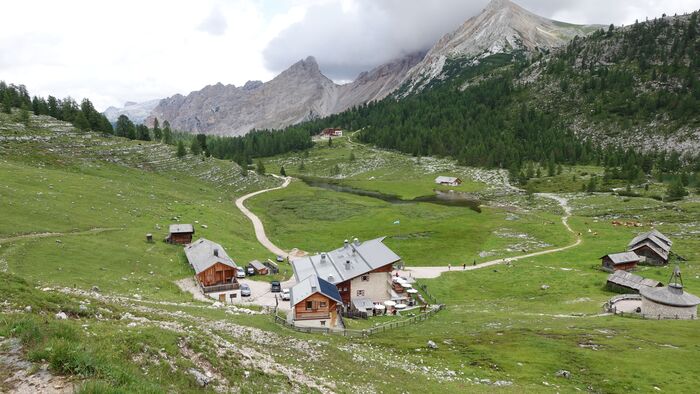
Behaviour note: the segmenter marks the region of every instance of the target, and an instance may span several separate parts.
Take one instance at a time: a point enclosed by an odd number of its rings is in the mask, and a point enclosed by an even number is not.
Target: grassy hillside
[[[297,247],[313,252],[338,246],[344,238],[389,236],[387,242],[411,265],[454,264],[453,272],[423,282],[448,307],[426,322],[361,339],[299,334],[280,327],[255,308],[237,309],[196,302],[179,291],[172,282],[190,274],[178,247],[144,241],[147,231],[162,239],[170,222],[197,222],[197,234],[221,241],[235,260],[270,257],[255,241],[250,223],[235,210],[231,200],[244,192],[279,182],[252,174],[242,178],[239,166],[218,160],[195,158],[176,159],[170,147],[81,133],[44,118],[34,118],[28,130],[0,114],[0,207],[5,214],[0,231],[0,340],[3,350],[20,345],[23,357],[35,362],[35,373],[45,360],[50,373],[67,376],[85,392],[187,392],[231,389],[245,393],[265,391],[318,392],[576,392],[684,391],[699,384],[697,322],[649,321],[601,315],[601,304],[614,295],[602,288],[607,274],[596,270],[601,255],[623,249],[632,235],[653,225],[674,238],[674,250],[689,260],[681,264],[687,290],[700,295],[700,204],[696,196],[674,203],[599,194],[567,194],[573,208],[572,227],[583,234],[583,244],[571,250],[480,270],[459,273],[456,266],[487,250],[493,255],[475,258],[480,261],[521,253],[511,246],[535,241],[560,246],[573,240],[560,224],[561,208],[547,199],[515,192],[504,184],[505,173],[460,167],[452,160],[414,157],[367,147],[346,139],[319,142],[308,154],[291,154],[266,159],[265,166],[276,173],[282,165],[290,174],[328,178],[340,185],[392,194],[406,200],[434,192],[433,176],[447,174],[463,177],[465,184],[457,189],[482,202],[481,214],[466,207],[452,207],[423,202],[396,202],[314,187],[296,179],[289,188],[256,196],[246,204],[265,222],[270,238],[283,248]],[[640,274],[663,281],[669,276],[669,268],[643,268]],[[611,220],[640,221],[644,228],[613,227]],[[194,375],[210,373],[211,383],[202,389]],[[571,379],[554,376],[562,368],[571,372]],[[2,368],[0,378],[12,375],[15,368]],[[600,166],[575,170],[600,174]],[[439,349],[427,349],[427,340],[435,341]],[[55,319],[57,312],[66,312],[67,320]],[[546,247],[529,244],[532,250]],[[96,284],[101,292],[89,291]]]

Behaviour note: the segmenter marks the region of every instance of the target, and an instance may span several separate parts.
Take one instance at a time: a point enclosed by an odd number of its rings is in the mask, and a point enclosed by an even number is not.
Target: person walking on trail
[[[466,270],[466,263],[463,263],[463,270]]]
[[[448,271],[451,271],[451,264],[448,263]]]
[[[475,258],[473,261],[473,266],[477,265],[476,264]]]

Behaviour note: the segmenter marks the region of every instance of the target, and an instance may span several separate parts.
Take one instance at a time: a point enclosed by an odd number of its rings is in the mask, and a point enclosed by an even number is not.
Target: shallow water
[[[446,206],[467,208],[481,214],[481,201],[465,193],[436,191],[434,195],[423,196],[410,200],[406,200],[394,195],[373,191],[361,189],[335,183],[330,180],[318,178],[302,177],[301,180],[309,186],[316,187],[337,192],[346,193],[367,197],[376,198],[392,204],[402,204],[429,203]]]

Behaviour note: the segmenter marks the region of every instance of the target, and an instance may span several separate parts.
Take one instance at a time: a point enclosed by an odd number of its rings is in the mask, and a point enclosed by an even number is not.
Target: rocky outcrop
[[[298,62],[269,82],[249,81],[242,87],[218,84],[193,92],[186,96],[176,95],[163,100],[152,112],[148,122],[152,123],[153,119],[168,120],[174,129],[200,133],[220,135],[242,135],[253,129],[277,129],[308,120],[341,112],[351,107],[386,97],[402,81],[409,69],[420,61],[422,54],[413,54],[361,74],[352,84],[338,85],[323,75],[315,59],[311,56]]]
[[[419,64],[408,72],[405,82],[407,86],[404,94],[422,89],[434,80],[449,77],[443,73],[446,65],[450,60],[464,58],[476,58],[498,53],[508,53],[518,50],[533,51],[546,50],[564,45],[577,35],[585,35],[592,31],[594,27],[569,24],[551,20],[534,14],[508,0],[492,0],[480,14],[466,21],[460,28],[442,37]]]

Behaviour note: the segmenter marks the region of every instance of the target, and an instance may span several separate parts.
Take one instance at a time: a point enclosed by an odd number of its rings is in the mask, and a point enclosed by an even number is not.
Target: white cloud
[[[34,0],[28,1],[3,2],[0,29],[0,79],[13,83],[24,83],[33,94],[63,96],[71,95],[77,99],[89,96],[100,110],[112,105],[120,106],[126,101],[143,101],[192,91],[217,82],[241,85],[252,79],[268,80],[281,70],[307,55],[316,55],[324,72],[337,79],[351,79],[358,73],[404,53],[426,47],[483,7],[487,1],[445,0],[434,1],[416,0],[202,0],[197,2],[181,0],[125,0],[118,2]],[[629,23],[648,16],[687,11],[700,8],[700,0],[589,0],[520,0],[522,5],[545,16],[578,23]]]
[[[201,31],[206,32],[215,36],[219,36],[224,35],[228,26],[226,19],[221,10],[219,6],[215,6],[210,13],[205,19],[197,28]]]
[[[436,1],[414,0],[340,0],[311,6],[303,19],[280,33],[264,51],[265,65],[277,73],[299,59],[312,55],[316,57],[324,73],[337,80],[351,79],[361,72],[405,54],[427,49],[441,37],[484,8],[489,0],[446,0]],[[518,4],[543,16],[567,22],[586,24],[630,24],[636,19],[690,11],[700,8],[700,0],[622,0],[618,1],[602,0],[513,0]]]

